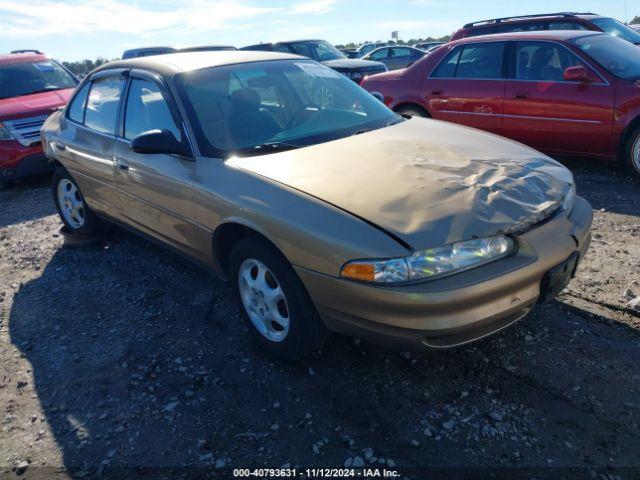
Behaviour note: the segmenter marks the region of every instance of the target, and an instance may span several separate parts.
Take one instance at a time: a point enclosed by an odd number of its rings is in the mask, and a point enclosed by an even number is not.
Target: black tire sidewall
[[[430,118],[428,114],[424,111],[417,107],[408,106],[406,107],[402,107],[398,109],[397,113],[401,114],[410,115],[422,118]]]
[[[321,347],[329,334],[318,314],[304,286],[291,266],[281,253],[267,242],[257,237],[247,237],[240,240],[234,247],[230,255],[229,270],[229,277],[235,298],[244,320],[252,333],[253,339],[263,348],[275,355],[286,360],[296,360],[309,354]],[[286,299],[289,312],[289,330],[285,339],[280,342],[271,341],[263,336],[255,327],[248,315],[240,297],[238,278],[239,268],[247,258],[253,258],[265,264],[272,272],[283,291]]]
[[[65,227],[70,233],[77,233],[85,235],[94,235],[98,232],[99,223],[98,219],[88,206],[79,187],[73,178],[66,169],[59,167],[54,171],[52,186],[52,192],[55,206],[59,216]],[[62,213],[61,207],[59,203],[57,191],[59,182],[64,179],[69,180],[75,185],[79,192],[84,206],[85,216],[85,221],[83,226],[79,228],[75,228],[69,224]]]

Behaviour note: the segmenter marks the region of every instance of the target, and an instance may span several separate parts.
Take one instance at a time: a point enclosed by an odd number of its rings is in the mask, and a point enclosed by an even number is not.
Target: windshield
[[[604,68],[617,77],[629,80],[635,80],[640,78],[640,48],[628,42],[615,37],[601,34],[597,34],[578,38],[571,41],[578,48],[590,56]]]
[[[78,84],[75,78],[71,75],[57,63],[49,60],[44,60],[46,61],[0,65],[0,98],[9,98],[60,89],[73,88]]]
[[[368,130],[380,128],[403,120],[381,102],[350,80],[335,71],[315,62],[300,60],[259,62],[208,68],[178,75],[177,85],[203,154],[212,157],[227,157],[233,155],[249,155],[274,151],[273,147],[296,148],[338,139]]]
[[[596,18],[591,21],[606,33],[623,39],[636,44],[640,43],[640,34],[621,22],[612,18]]]
[[[296,54],[307,57],[320,62],[332,60],[348,58],[343,53],[338,50],[331,44],[325,41],[303,41],[301,42],[293,42],[288,44],[292,51]]]

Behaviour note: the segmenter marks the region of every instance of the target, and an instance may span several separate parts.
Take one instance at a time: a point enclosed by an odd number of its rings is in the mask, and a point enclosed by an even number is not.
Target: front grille
[[[25,147],[40,142],[40,130],[48,115],[41,115],[38,116],[13,120],[6,120],[2,122],[16,140]]]

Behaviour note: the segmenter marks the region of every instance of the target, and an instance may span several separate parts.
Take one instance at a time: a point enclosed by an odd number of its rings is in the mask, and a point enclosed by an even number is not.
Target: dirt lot
[[[35,180],[0,191],[0,478],[91,478],[102,476],[125,478],[136,473],[148,478],[232,477],[229,467],[388,466],[411,478],[478,478],[494,473],[496,478],[640,478],[640,313],[626,306],[635,294],[640,296],[640,184],[612,166],[577,159],[566,163],[575,171],[580,193],[592,203],[595,213],[593,246],[571,286],[556,301],[539,308],[516,326],[492,338],[464,348],[434,353],[401,353],[337,335],[316,357],[295,365],[274,361],[254,349],[229,295],[229,287],[176,256],[118,229],[100,243],[79,249],[64,248],[46,179]]]

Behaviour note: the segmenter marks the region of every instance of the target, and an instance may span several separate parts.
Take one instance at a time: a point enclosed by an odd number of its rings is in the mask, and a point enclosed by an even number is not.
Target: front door
[[[131,74],[126,98],[124,104],[124,113],[114,151],[116,167],[117,185],[123,194],[122,212],[127,221],[140,230],[196,257],[200,256],[193,246],[194,231],[198,229],[194,222],[193,188],[196,171],[195,159],[169,154],[138,154],[129,149],[131,140],[141,133],[156,129],[170,130],[178,140],[187,141],[176,110],[170,107],[163,85],[151,75],[133,70]]]
[[[423,97],[431,115],[437,119],[470,126],[498,134],[502,134],[503,122],[503,104],[506,81],[504,77],[503,60],[506,42],[479,42],[458,46],[448,53],[423,84]]]
[[[542,41],[517,42],[513,51],[514,56],[506,85],[504,135],[538,149],[553,153],[606,153],[610,140],[613,123],[614,101],[614,88],[599,74],[565,46],[554,42]],[[582,65],[587,71],[589,78],[585,81],[566,81],[563,75],[565,68]]]

